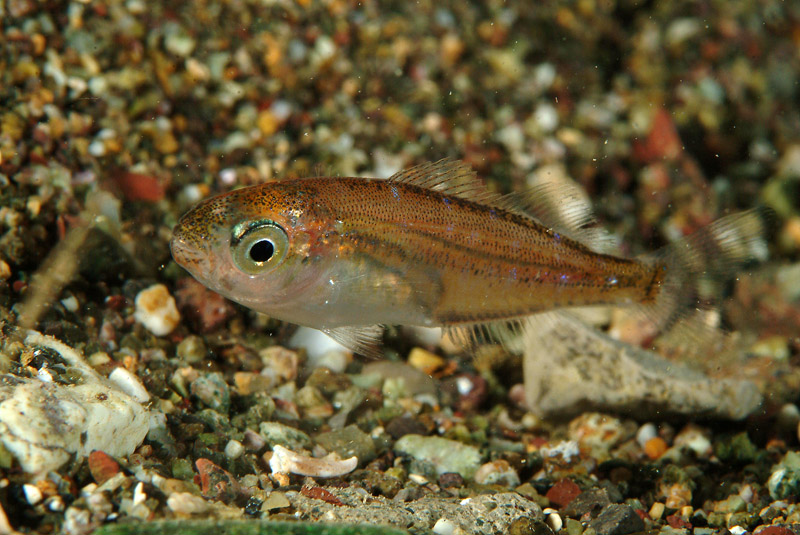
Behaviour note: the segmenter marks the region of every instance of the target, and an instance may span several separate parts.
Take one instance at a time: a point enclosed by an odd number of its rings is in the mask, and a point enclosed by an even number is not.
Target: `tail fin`
[[[752,261],[764,261],[768,254],[765,237],[775,214],[767,208],[758,208],[724,217],[710,225],[644,258],[659,267],[661,275],[654,276],[654,283],[659,286],[653,303],[645,306],[647,316],[654,321],[661,332],[668,330],[677,322],[698,310],[706,310],[715,307],[725,284],[730,282],[743,266]]]

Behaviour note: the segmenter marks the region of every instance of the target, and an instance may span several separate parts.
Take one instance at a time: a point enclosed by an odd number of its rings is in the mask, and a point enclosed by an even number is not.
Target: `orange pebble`
[[[650,459],[654,460],[659,458],[667,451],[668,447],[667,443],[660,437],[655,437],[650,439],[645,443],[644,448],[645,453]]]

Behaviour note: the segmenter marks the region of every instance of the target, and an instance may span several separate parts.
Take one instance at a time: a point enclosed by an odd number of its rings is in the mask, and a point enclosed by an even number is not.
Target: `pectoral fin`
[[[324,329],[321,330],[334,340],[353,352],[375,359],[382,357],[382,353],[380,348],[383,329],[382,325],[371,325],[367,326],[347,326]]]

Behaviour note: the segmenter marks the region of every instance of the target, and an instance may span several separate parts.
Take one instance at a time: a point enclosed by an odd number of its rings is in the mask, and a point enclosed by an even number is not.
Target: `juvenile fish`
[[[755,210],[730,216],[654,255],[632,259],[604,253],[596,231],[589,229],[590,209],[565,187],[540,187],[525,193],[502,196],[488,192],[469,167],[458,161],[444,160],[404,170],[387,179],[323,177],[277,181],[236,190],[204,201],[184,215],[174,230],[170,248],[175,261],[207,287],[237,302],[278,319],[323,330],[353,350],[373,354],[384,324],[442,326],[472,337],[487,325],[522,325],[531,315],[555,309],[592,305],[638,306],[657,323],[670,323],[694,304],[696,283],[701,277],[724,278],[761,250],[762,218]]]

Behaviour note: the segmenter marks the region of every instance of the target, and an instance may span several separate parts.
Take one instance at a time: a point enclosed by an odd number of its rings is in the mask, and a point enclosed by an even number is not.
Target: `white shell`
[[[332,453],[323,458],[315,458],[302,455],[277,444],[273,448],[273,454],[269,462],[270,467],[273,473],[291,473],[306,476],[327,478],[341,476],[352,472],[358,464],[358,459],[354,456],[348,459],[341,460]]]

